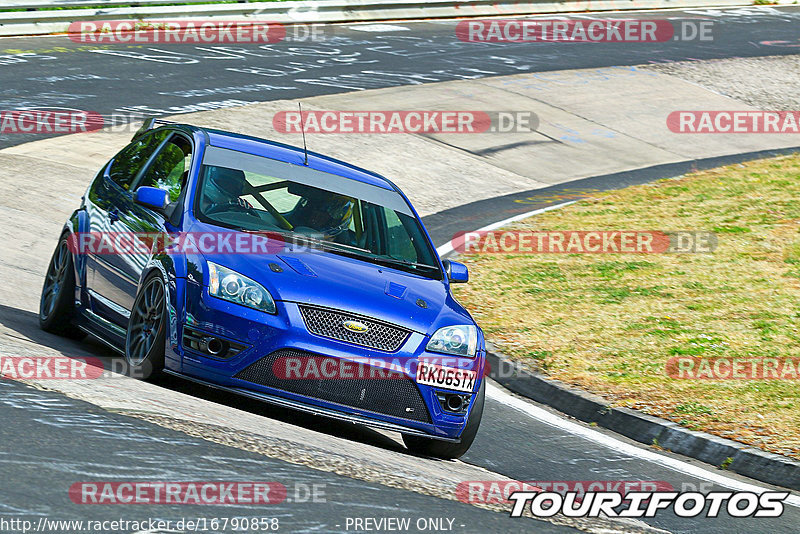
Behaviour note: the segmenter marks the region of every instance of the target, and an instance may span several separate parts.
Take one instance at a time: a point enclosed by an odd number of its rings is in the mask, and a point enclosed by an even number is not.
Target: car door
[[[105,319],[121,326],[126,326],[132,300],[131,291],[135,292],[136,280],[130,279],[134,270],[129,264],[132,258],[116,253],[114,246],[115,237],[126,231],[131,213],[134,208],[132,192],[135,181],[170,132],[164,130],[145,134],[126,147],[109,162],[101,174],[93,183],[88,192],[85,205],[91,233],[104,243],[91,247],[87,257],[87,283],[92,311]]]
[[[194,149],[191,139],[184,134],[174,133],[161,145],[135,185],[136,190],[142,187],[155,187],[168,192],[168,205],[163,211],[157,212],[138,204],[133,204],[130,213],[121,214],[120,223],[134,236],[145,234],[151,236],[175,233],[180,223],[186,192],[186,185],[190,174]],[[150,253],[132,257],[137,261],[132,261],[125,268],[130,270],[130,276],[137,281],[141,279],[143,270],[150,258]],[[139,240],[136,250],[145,250],[153,244],[152,238],[143,242]],[[167,241],[161,240],[159,246],[163,246]]]

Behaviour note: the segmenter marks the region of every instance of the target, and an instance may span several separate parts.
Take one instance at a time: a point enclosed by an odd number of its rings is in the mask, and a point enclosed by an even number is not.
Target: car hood
[[[475,324],[466,310],[452,298],[444,282],[329,252],[316,250],[308,252],[282,252],[275,254],[254,254],[208,255],[206,259],[234,270],[264,285],[275,300],[333,308],[382,320],[421,333],[430,335],[439,327],[457,324]],[[201,262],[200,269],[205,271],[205,262]],[[202,277],[207,282],[207,274]]]

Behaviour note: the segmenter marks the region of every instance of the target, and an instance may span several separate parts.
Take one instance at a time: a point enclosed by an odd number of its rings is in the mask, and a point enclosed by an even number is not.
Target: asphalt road
[[[455,37],[456,21],[324,26],[323,41],[294,40],[294,30],[280,43],[264,45],[124,44],[74,42],[67,37],[0,38],[0,111],[43,106],[99,112],[108,120],[145,115],[167,115],[270,100],[299,98],[357,90],[524,73],[704,59],[792,54],[797,54],[800,8],[759,6],[739,9],[674,11],[656,13],[607,15],[611,18],[636,18],[668,20],[677,28],[711,22],[711,41],[675,40],[659,43],[467,43]],[[0,148],[42,137],[28,134],[0,134]]]
[[[182,519],[211,522],[213,518],[233,524],[234,518],[277,519],[281,532],[348,532],[348,517],[390,517],[411,518],[413,525],[419,518],[441,520],[455,532],[496,531],[525,532],[531,525],[529,520],[512,520],[502,514],[456,501],[441,499],[319,471],[203,440],[136,419],[114,414],[58,394],[38,390],[7,380],[0,380],[0,405],[2,412],[0,463],[4,480],[0,495],[0,531],[12,531],[1,522],[16,517],[37,523],[42,516],[53,522],[48,532],[79,532],[80,528],[58,525],[55,521],[112,521],[120,519],[133,522],[155,520],[172,521],[171,530],[180,531],[177,522]],[[278,482],[286,488],[286,499],[274,504],[172,505],[79,504],[72,500],[68,489],[75,483],[93,481],[171,481]],[[575,532],[571,528],[536,521],[536,532]],[[120,528],[102,532],[129,532],[133,530]]]
[[[796,53],[800,8],[706,11],[648,14],[646,18],[708,19],[715,22],[713,43],[673,42],[658,44],[476,44],[457,41],[452,21],[372,25],[370,32],[353,25],[337,27],[331,39],[320,43],[283,43],[267,47],[171,45],[167,47],[89,46],[60,37],[0,39],[0,110],[45,106],[97,111],[105,115],[137,113],[165,115],[257,101],[294,98],[372,88],[528,72],[699,59]],[[328,500],[324,505],[294,504],[269,508],[270,515],[282,517],[289,531],[335,531],[347,515],[399,515],[455,517],[465,532],[513,531],[519,527],[501,515],[452,502],[283,463],[167,430],[140,420],[100,411],[91,405],[0,380],[0,459],[4,480],[0,487],[0,517],[47,516],[58,518],[108,518],[158,515],[170,517],[253,515],[255,510],[163,509],[132,512],[105,505],[88,510],[70,503],[63,489],[81,478],[98,478],[253,479],[269,475],[271,480],[326,484]],[[481,433],[463,461],[522,480],[573,480],[662,481],[678,488],[720,489],[699,473],[676,469],[620,446],[602,445],[489,397]],[[709,519],[685,520],[666,513],[647,523],[675,532],[793,532],[800,523],[800,509],[789,507],[782,518],[774,520]],[[320,427],[320,420],[264,407],[176,380],[166,380],[162,386],[308,427]],[[669,168],[602,178],[580,185],[589,189],[604,189],[671,175]],[[14,328],[45,346],[67,343],[38,333],[35,315],[15,315]],[[453,235],[446,228],[456,218],[466,219],[467,207],[426,218],[435,238]],[[560,189],[536,192],[527,209],[571,199],[576,185],[566,197]],[[473,215],[476,228],[497,218],[497,205],[487,201]],[[0,148],[30,141],[39,136],[0,135]],[[112,357],[95,344],[81,344],[82,348],[107,359]],[[554,525],[536,523],[537,531],[562,530]],[[341,425],[330,425],[325,432],[348,433]],[[350,440],[367,439],[361,432],[350,431]]]

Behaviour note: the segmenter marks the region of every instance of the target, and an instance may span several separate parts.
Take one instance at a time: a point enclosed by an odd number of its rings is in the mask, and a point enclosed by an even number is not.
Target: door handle
[[[108,212],[108,217],[111,222],[115,222],[119,221],[119,215],[117,211],[113,210]]]

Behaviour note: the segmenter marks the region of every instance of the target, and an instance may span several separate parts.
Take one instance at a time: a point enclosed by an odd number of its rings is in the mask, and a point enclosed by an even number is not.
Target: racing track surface
[[[65,107],[98,112],[109,118],[111,114],[170,115],[250,102],[289,99],[385,87],[536,72],[703,59],[795,54],[799,45],[797,30],[800,8],[749,7],[740,9],[672,11],[635,15],[630,13],[602,15],[611,18],[632,17],[696,22],[713,20],[713,42],[673,41],[662,43],[469,43],[455,38],[455,21],[326,26],[324,42],[288,41],[272,45],[139,45],[76,43],[66,37],[0,38],[0,110],[30,107]],[[0,148],[29,141],[41,136],[0,134]]]
[[[451,21],[374,25],[369,32],[354,26],[337,27],[334,42],[294,47],[287,43],[268,48],[174,46],[157,50],[113,46],[90,52],[62,37],[0,39],[0,110],[32,106],[55,106],[94,110],[106,114],[139,111],[164,115],[197,110],[186,106],[215,106],[227,100],[251,102],[407,84],[528,72],[680,60],[796,53],[797,48],[764,43],[797,42],[798,9],[747,9],[716,14],[715,42],[705,45],[675,42],[656,45],[478,45],[456,41]],[[70,503],[63,488],[79,480],[150,477],[166,480],[264,479],[326,484],[326,502],[312,504],[270,507],[269,514],[282,517],[293,531],[342,531],[344,517],[401,515],[457,518],[455,531],[522,531],[530,529],[489,511],[412,492],[285,463],[99,409],[94,405],[0,380],[0,443],[4,478],[0,501],[0,516],[45,514],[58,518],[176,516],[175,510],[131,510],[99,506],[88,511]],[[721,489],[752,482],[676,456],[652,451],[600,430],[558,421],[550,412],[495,389],[489,394],[481,432],[463,462],[520,480],[573,480],[664,481],[677,488]],[[387,452],[400,450],[399,444],[380,433],[271,408],[173,379],[164,379],[164,388],[319,431],[341,440],[369,444]],[[791,505],[778,520],[686,520],[665,514],[646,523],[674,532],[794,532],[800,521],[800,509]],[[74,343],[39,332],[34,315],[0,302],[0,317],[5,327],[40,346],[111,359],[113,355],[96,343]],[[603,189],[671,174],[630,173],[605,178]],[[193,509],[180,510],[184,516],[264,515],[260,511]],[[0,147],[32,140],[26,136],[0,136]],[[428,216],[425,222],[445,225],[455,212]],[[668,12],[644,18],[701,16],[699,10],[691,13]],[[536,522],[535,531],[563,531],[565,527]],[[442,231],[436,245],[453,234]]]

